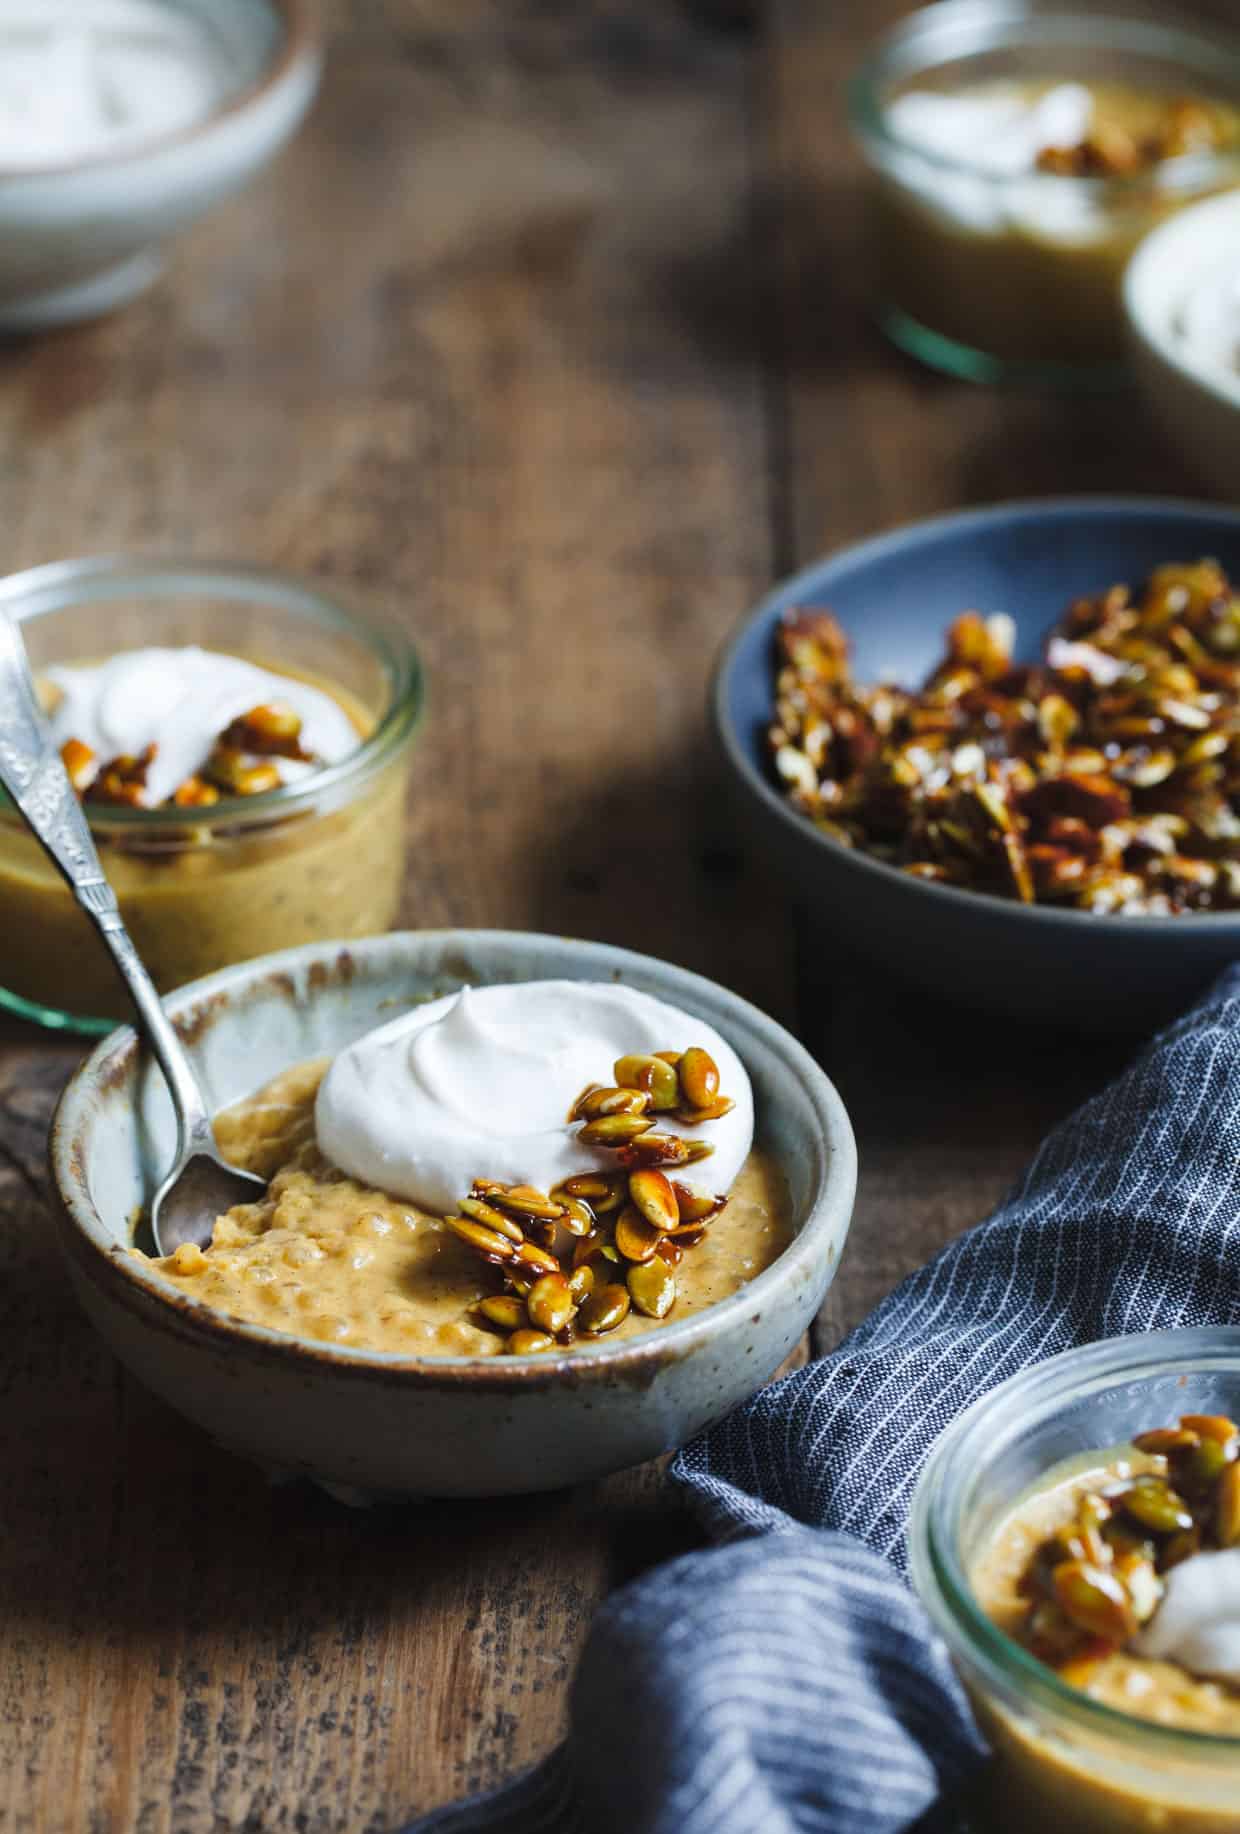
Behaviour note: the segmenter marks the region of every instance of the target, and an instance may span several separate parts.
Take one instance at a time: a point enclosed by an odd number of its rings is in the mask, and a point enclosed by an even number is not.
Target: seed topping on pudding
[[[887,105],[887,123],[903,142],[1000,177],[1042,173],[1061,177],[1116,178],[1151,172],[1166,161],[1218,152],[1236,144],[1239,129],[1235,110],[1191,95],[1157,96],[1118,87],[1068,82],[1051,86],[1013,83],[981,84],[954,91],[910,88]]]
[[[1228,1417],[1188,1414],[1175,1425],[1139,1433],[1132,1442],[1148,1468],[1121,1465],[1108,1480],[1079,1494],[1071,1520],[1035,1546],[1018,1586],[1030,1604],[1019,1637],[1033,1653],[1075,1685],[1086,1686],[1099,1663],[1118,1650],[1178,1662],[1187,1672],[1240,1685],[1240,1427]]]
[[[753,1096],[744,1067],[726,1040],[709,1025],[631,986],[598,982],[542,981],[468,988],[417,1007],[342,1050],[332,1062],[318,1096],[315,1125],[326,1156],[350,1175],[443,1217],[480,1180],[547,1193],[583,1172],[689,1164],[707,1146],[714,1148],[712,1171],[720,1189],[730,1188],[746,1160],[753,1140]],[[677,1064],[657,1056],[673,1044],[683,1052]],[[613,1085],[599,1085],[599,1068],[613,1064]],[[709,1142],[702,1138],[702,1122],[712,1119]]]
[[[48,667],[42,676],[52,700],[49,716],[54,738],[75,788],[86,803],[116,807],[207,808],[224,797],[257,795],[296,781],[356,750],[361,737],[345,709],[324,690],[235,656],[192,647],[123,652],[98,665]]]
[[[596,1337],[618,1328],[632,1308],[657,1320],[670,1314],[678,1297],[675,1272],[685,1254],[702,1243],[708,1223],[724,1209],[728,1197],[668,1176],[666,1168],[679,1167],[713,1156],[713,1145],[657,1131],[655,1114],[670,1110],[686,1128],[722,1119],[736,1104],[719,1093],[719,1069],[707,1050],[693,1045],[686,1050],[626,1055],[614,1063],[615,1086],[589,1084],[571,1108],[569,1123],[583,1122],[577,1138],[612,1150],[623,1171],[575,1173],[546,1195],[531,1187],[478,1179],[444,1224],[502,1275],[507,1292],[478,1306],[480,1321],[506,1335],[509,1353],[528,1354],[571,1344],[577,1336]]]

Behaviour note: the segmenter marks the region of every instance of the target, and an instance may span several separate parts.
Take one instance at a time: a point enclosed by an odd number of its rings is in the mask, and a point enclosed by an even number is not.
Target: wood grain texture
[[[4,567],[119,546],[234,554],[333,578],[405,619],[425,654],[433,703],[415,768],[405,917],[412,925],[491,924],[578,932],[647,949],[719,977],[797,1027],[836,1075],[858,1128],[864,1172],[853,1243],[818,1332],[828,1344],[907,1270],[986,1210],[1051,1121],[1114,1067],[1116,1049],[1056,1036],[1004,1035],[904,999],[831,951],[739,853],[704,740],[705,675],[721,633],[772,577],[833,543],[957,503],[1076,488],[1185,488],[1126,398],[1071,403],[970,391],[914,371],[869,328],[857,167],[838,116],[842,76],[893,0],[330,0],[327,86],[305,134],[276,168],[180,246],[164,286],[102,325],[0,348],[0,519]],[[121,1375],[80,1318],[50,1251],[43,1135],[74,1049],[0,1025],[0,1834],[387,1831],[413,1811],[498,1781],[549,1748],[562,1726],[568,1677],[595,1604],[611,1586],[693,1541],[651,1470],[532,1502],[352,1513],[303,1487],[281,1488],[214,1448]]]

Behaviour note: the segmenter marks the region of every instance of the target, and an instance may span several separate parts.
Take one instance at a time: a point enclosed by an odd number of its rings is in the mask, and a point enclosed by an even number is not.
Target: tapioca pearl
[[[351,1224],[352,1232],[359,1235],[381,1238],[392,1233],[393,1225],[389,1218],[379,1212],[369,1211],[357,1216]]]
[[[318,1316],[310,1321],[310,1329],[315,1337],[325,1341],[345,1341],[354,1335],[354,1328],[350,1321],[338,1315],[330,1314]]]
[[[322,1249],[313,1241],[304,1238],[293,1241],[284,1247],[282,1257],[286,1265],[300,1267],[308,1266],[321,1261],[324,1257]]]

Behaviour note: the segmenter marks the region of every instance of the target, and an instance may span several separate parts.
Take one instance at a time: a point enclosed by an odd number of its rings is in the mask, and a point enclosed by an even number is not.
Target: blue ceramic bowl
[[[1036,657],[1044,633],[1073,598],[1124,580],[1136,584],[1159,563],[1213,556],[1240,579],[1240,511],[1187,502],[1096,497],[1012,504],[921,522],[840,551],[784,583],[742,622],[722,651],[712,689],[712,719],[754,845],[786,879],[828,938],[849,945],[891,974],[949,1001],[1044,1021],[1135,1030],[1174,1015],[1240,952],[1240,913],[1164,919],[1107,917],[1049,907],[1030,907],[919,880],[823,836],[787,802],[771,776],[764,737],[772,707],[774,629],[782,613],[794,606],[827,606],[851,639],[857,678],[916,685],[941,656],[946,627],[965,608],[1009,613],[1017,623],[1019,659]]]

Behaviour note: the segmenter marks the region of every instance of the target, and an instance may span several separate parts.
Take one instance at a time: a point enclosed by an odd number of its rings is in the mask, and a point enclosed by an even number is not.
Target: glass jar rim
[[[998,1453],[1013,1434],[1054,1411],[1068,1398],[1078,1399],[1142,1377],[1207,1373],[1212,1365],[1240,1372],[1240,1326],[1212,1326],[1138,1333],[1068,1350],[1019,1372],[974,1402],[940,1437],[931,1450],[913,1493],[908,1530],[910,1566],[916,1591],[941,1634],[1000,1696],[1013,1693],[1060,1721],[1117,1743],[1140,1742],[1145,1757],[1230,1769],[1240,1766],[1240,1737],[1166,1726],[1110,1707],[1070,1685],[997,1626],[979,1603],[956,1551],[954,1493],[965,1477],[976,1475],[981,1457]],[[1013,1423],[1005,1430],[996,1418],[1015,1402]]]
[[[392,702],[372,732],[347,756],[297,781],[257,795],[224,797],[204,808],[108,808],[106,814],[88,810],[93,832],[198,830],[223,824],[232,827],[291,815],[314,807],[325,794],[366,781],[412,736],[424,711],[425,687],[420,657],[412,642],[393,626],[377,624],[347,608],[347,594],[298,576],[243,563],[178,555],[151,557],[118,552],[52,562],[0,578],[0,610],[19,624],[57,610],[134,593],[209,596],[270,606],[306,616],[322,626],[353,638],[369,649],[388,677]],[[3,815],[17,819],[8,808]]]
[[[848,122],[856,138],[911,155],[942,173],[981,179],[997,187],[1014,184],[1073,189],[1077,195],[1108,196],[1141,195],[1155,178],[1169,190],[1199,188],[1227,174],[1240,174],[1240,148],[1183,154],[1136,174],[1105,176],[1068,175],[1036,171],[1000,175],[967,159],[931,149],[894,131],[881,95],[883,80],[894,63],[923,43],[928,53],[937,33],[946,30],[953,35],[953,46],[926,58],[916,67],[923,73],[954,57],[961,59],[1003,45],[971,42],[965,35],[1002,27],[1039,26],[1047,44],[1097,46],[1110,32],[1124,43],[1113,45],[1215,73],[1220,67],[1228,72],[1240,94],[1240,55],[1222,38],[1213,36],[1196,21],[1167,21],[1116,12],[1045,11],[1027,0],[936,0],[901,19],[879,36],[846,82]]]

